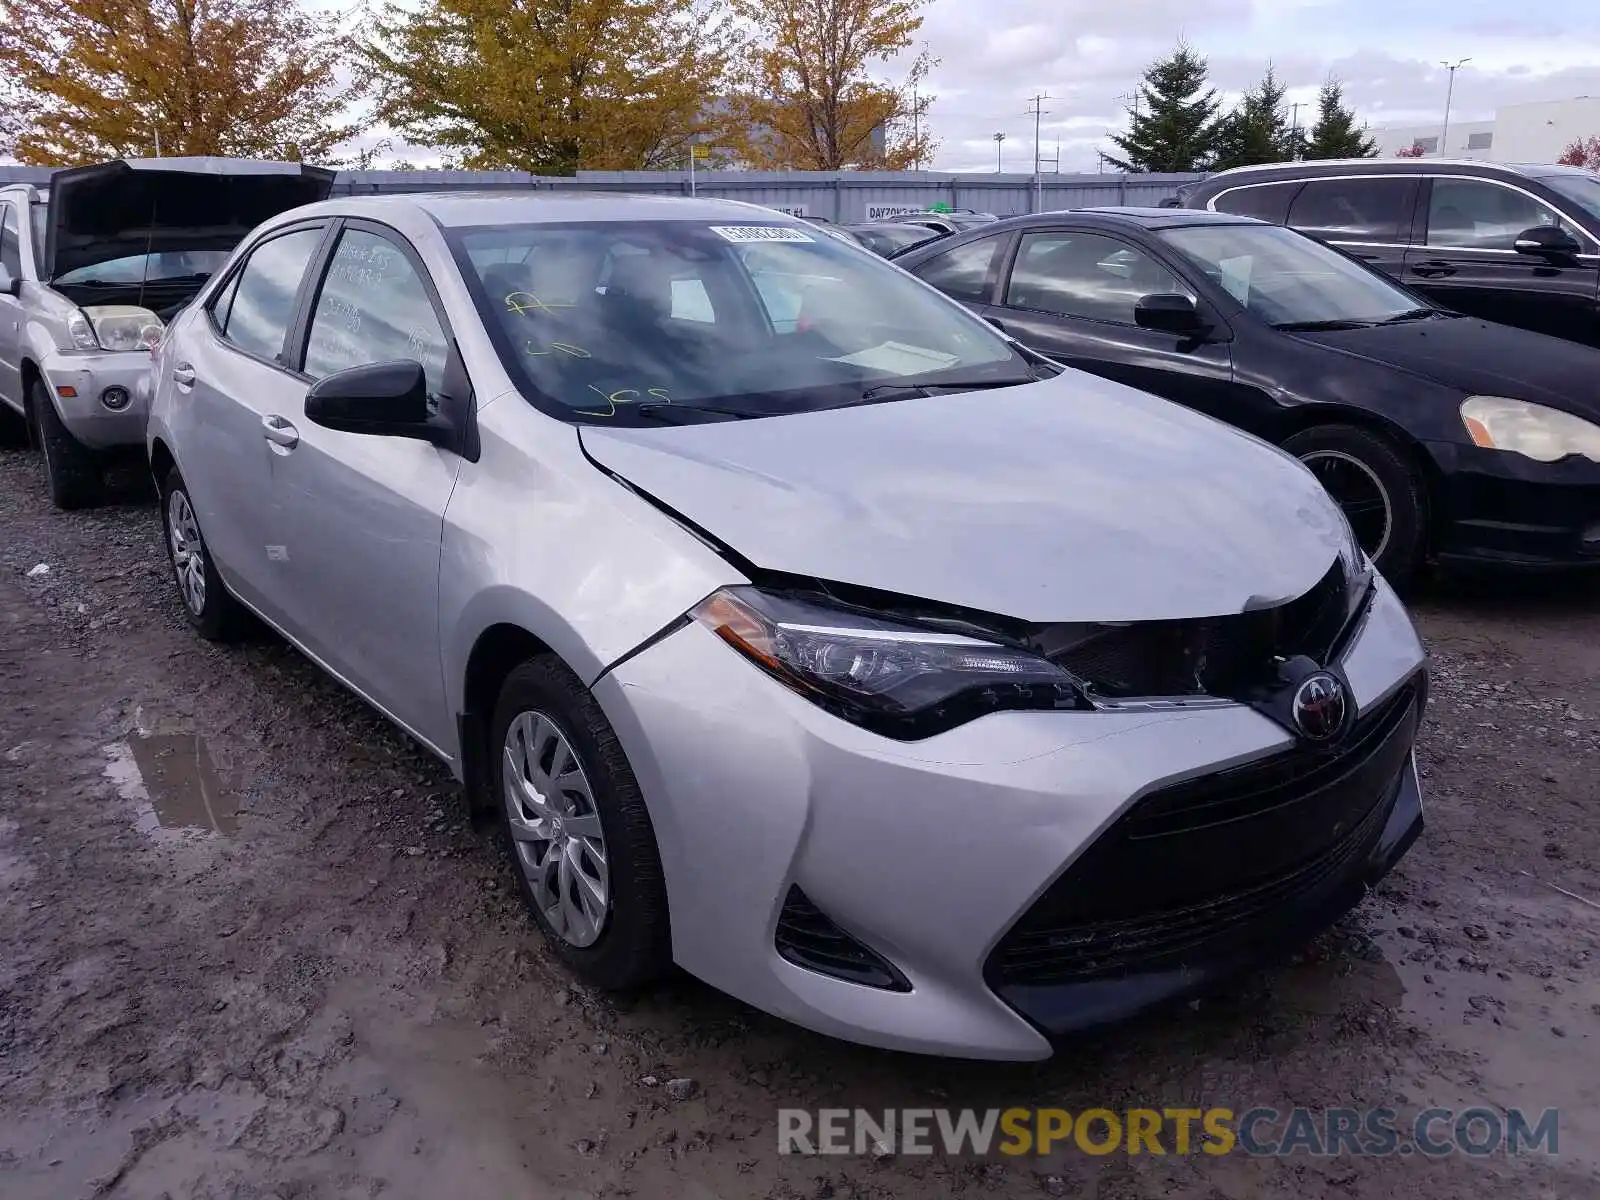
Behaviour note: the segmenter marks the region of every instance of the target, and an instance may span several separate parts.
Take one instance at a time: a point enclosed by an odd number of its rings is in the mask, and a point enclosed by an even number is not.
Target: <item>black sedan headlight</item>
[[[882,616],[836,603],[825,597],[777,593],[753,587],[733,587],[720,590],[692,610],[691,616],[775,679],[837,716],[887,736],[910,740],[933,735],[990,712],[1018,709],[1049,710],[1091,708],[1080,682],[1063,668],[1025,648]]]

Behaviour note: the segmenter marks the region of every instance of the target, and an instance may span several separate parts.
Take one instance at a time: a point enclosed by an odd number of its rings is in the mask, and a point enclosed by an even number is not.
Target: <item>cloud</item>
[[[994,170],[994,132],[1004,132],[1006,165],[1010,170],[1032,170],[1033,120],[1026,112],[1030,95],[1048,92],[1041,128],[1044,157],[1054,156],[1058,137],[1062,171],[1093,171],[1110,132],[1126,126],[1126,100],[1148,63],[1170,51],[1181,35],[1209,58],[1212,83],[1229,100],[1255,83],[1269,62],[1291,88],[1289,101],[1310,105],[1321,82],[1331,74],[1343,80],[1348,100],[1371,125],[1421,123],[1441,115],[1447,79],[1439,60],[1471,58],[1457,75],[1452,111],[1462,120],[1488,119],[1503,104],[1600,94],[1600,6],[1592,0],[1549,0],[1524,16],[1500,0],[1432,0],[1425,4],[1398,4],[1391,0],[1123,0],[932,0],[921,36],[940,62],[928,85],[939,97],[930,109],[929,125],[942,142],[934,167],[943,170]]]

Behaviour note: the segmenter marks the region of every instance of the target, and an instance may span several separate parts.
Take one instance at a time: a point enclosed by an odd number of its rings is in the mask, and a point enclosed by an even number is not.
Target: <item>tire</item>
[[[636,779],[613,730],[593,696],[557,658],[543,654],[514,668],[502,687],[490,728],[488,784],[523,899],[554,955],[588,983],[608,991],[634,990],[662,976],[672,964],[667,899],[653,827]],[[602,883],[604,906],[595,903],[595,882]],[[586,831],[599,830],[599,847]]]
[[[183,611],[191,626],[206,640],[225,643],[239,640],[248,624],[247,613],[226,588],[204,541],[186,486],[177,470],[172,468],[159,488],[164,539]]]
[[[1378,569],[1397,589],[1410,582],[1421,566],[1426,549],[1427,499],[1424,482],[1401,448],[1386,437],[1363,428],[1347,425],[1326,425],[1306,430],[1287,439],[1282,447],[1300,459],[1314,473],[1340,505]]]
[[[105,494],[103,473],[98,458],[65,428],[42,381],[36,379],[30,387],[30,406],[35,441],[43,453],[47,482],[52,501],[58,509],[71,510],[94,506],[102,502]]]

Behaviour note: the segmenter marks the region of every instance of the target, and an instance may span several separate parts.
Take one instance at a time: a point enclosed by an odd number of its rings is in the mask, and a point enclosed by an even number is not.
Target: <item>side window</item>
[[[1537,226],[1558,226],[1576,235],[1576,231],[1553,210],[1534,198],[1495,183],[1483,180],[1438,178],[1433,181],[1428,220],[1428,245],[1440,247],[1503,250],[1513,250],[1517,234]]]
[[[312,312],[304,366],[305,373],[316,379],[352,367],[394,360],[412,360],[423,364],[430,398],[435,399],[440,395],[449,342],[416,268],[394,240],[366,230],[352,229],[344,231],[331,259]]]
[[[1400,178],[1365,178],[1352,176],[1339,179],[1309,181],[1293,200],[1288,223],[1295,228],[1331,240],[1398,242],[1403,240],[1402,231],[1408,227],[1415,184],[1413,180]]]
[[[1226,191],[1214,200],[1212,206],[1218,212],[1255,218],[1278,224],[1286,224],[1289,205],[1296,192],[1302,185],[1298,181],[1267,185],[1248,185]]]
[[[1004,236],[995,235],[964,244],[933,257],[914,269],[915,275],[955,299],[982,302],[988,298],[988,286],[996,256],[1004,243]]]
[[[225,287],[211,310],[223,337],[241,349],[267,359],[278,360],[293,315],[295,300],[305,271],[324,233],[320,227],[295,231],[259,244],[252,252],[234,281]]]
[[[0,211],[3,211],[3,220],[0,220],[0,264],[12,279],[21,277],[21,262],[19,224],[14,204],[0,202]]]
[[[1151,294],[1193,294],[1164,267],[1141,250],[1111,237],[1088,233],[1041,233],[1024,235],[1006,292],[1006,305],[1086,319],[1130,325],[1135,324],[1134,309],[1140,299]]]

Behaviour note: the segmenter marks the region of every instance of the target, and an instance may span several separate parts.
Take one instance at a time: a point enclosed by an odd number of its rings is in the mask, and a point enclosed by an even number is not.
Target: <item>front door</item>
[[[1135,321],[1135,306],[1142,297],[1154,294],[1183,294],[1195,300],[1194,292],[1148,252],[1133,243],[1103,233],[1067,228],[1024,233],[998,295],[1001,303],[985,313],[1018,341],[1066,364],[1227,419],[1233,390],[1231,349],[1228,341],[1193,337],[1142,328]]]
[[[1593,239],[1542,200],[1522,190],[1497,181],[1476,178],[1450,177],[1433,179],[1426,203],[1426,243],[1407,252],[1405,282],[1451,310],[1588,344],[1600,345],[1600,262]],[[1585,248],[1586,254],[1558,260],[1520,253],[1513,247],[1520,232],[1539,226],[1557,226],[1574,235]]]
[[[20,369],[23,319],[21,304],[16,297],[0,292],[0,399],[20,411],[24,403]],[[21,245],[22,216],[16,203],[0,200],[0,266],[11,280],[22,278]]]
[[[325,236],[325,226],[313,224],[274,236],[256,246],[196,320],[207,323],[206,328],[162,357],[158,387],[178,393],[170,409],[175,443],[186,450],[180,464],[207,547],[232,592],[270,621],[281,624],[285,615],[280,605],[282,563],[274,549],[278,543],[272,445],[265,437],[267,415],[303,396],[304,385],[285,364],[284,347],[311,262]]]
[[[449,746],[452,732],[445,704],[439,634],[439,575],[444,513],[462,463],[455,454],[416,439],[339,432],[315,425],[305,417],[303,382],[296,396],[269,415],[279,429],[273,469],[284,562],[282,605],[289,615],[286,627],[305,647],[411,731],[437,747]],[[451,341],[420,262],[398,233],[352,221],[342,230],[308,317],[302,375],[309,382],[351,367],[406,358],[423,363],[432,400],[439,398]]]

